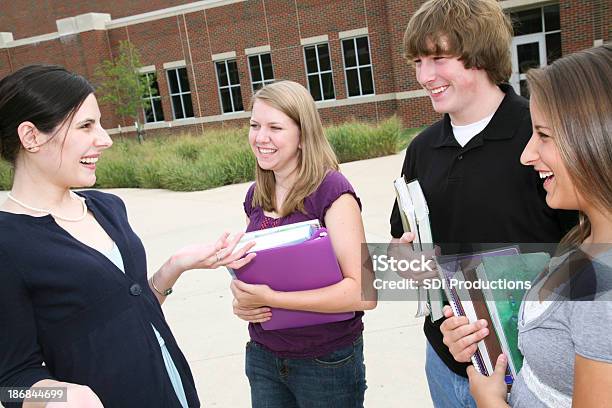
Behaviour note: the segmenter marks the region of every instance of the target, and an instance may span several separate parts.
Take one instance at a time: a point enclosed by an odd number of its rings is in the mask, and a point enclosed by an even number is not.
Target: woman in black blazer
[[[42,387],[61,387],[68,399],[58,406],[75,407],[198,407],[199,402],[190,369],[165,320],[160,306],[183,271],[227,265],[238,268],[251,260],[253,254],[241,259],[249,247],[231,254],[241,235],[229,240],[226,233],[213,244],[189,246],[174,254],[148,281],[145,253],[142,243],[130,227],[123,202],[116,196],[96,191],[71,192],[71,188],[94,186],[96,163],[112,142],[100,123],[100,111],[91,85],[82,77],[57,66],[33,65],[21,69],[0,80],[0,155],[14,165],[14,181],[7,200],[0,208],[0,385],[4,389],[3,402],[8,406],[36,407],[45,405],[23,399],[28,396],[36,396]]]

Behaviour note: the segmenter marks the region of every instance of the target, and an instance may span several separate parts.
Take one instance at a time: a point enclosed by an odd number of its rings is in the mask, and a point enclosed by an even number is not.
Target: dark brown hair
[[[17,129],[20,124],[26,121],[32,122],[39,131],[53,135],[60,126],[72,117],[89,95],[94,92],[92,85],[82,76],[70,72],[61,66],[49,65],[30,65],[24,67],[0,80],[0,156],[14,165],[19,152],[22,147]]]

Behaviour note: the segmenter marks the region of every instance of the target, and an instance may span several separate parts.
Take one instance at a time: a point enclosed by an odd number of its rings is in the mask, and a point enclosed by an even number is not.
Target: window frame
[[[141,72],[140,75],[146,77],[147,85],[147,90],[148,96],[143,95],[142,99],[150,101],[149,109],[151,109],[155,121],[147,121],[147,117],[148,117],[146,109],[143,106],[143,115],[145,124],[152,123],[157,123],[164,122],[165,118],[158,119],[154,107],[154,101],[159,101],[161,110],[162,116],[164,116],[163,105],[161,102],[161,97],[159,89],[159,82],[157,78],[157,72],[155,71]],[[151,91],[151,82],[148,75],[153,75],[155,78],[155,83],[157,83],[157,95],[154,96]]]
[[[244,100],[241,101],[243,106],[241,110],[236,110],[232,88],[235,87],[239,88],[240,94],[242,100],[242,92],[240,80],[239,75],[237,59],[235,58],[228,58],[214,61],[215,65],[215,73],[217,80],[217,86],[218,92],[221,111],[223,115],[235,113],[240,112],[244,112]],[[224,112],[223,97],[221,91],[223,89],[229,89],[230,100],[232,107],[232,111],[228,112]],[[231,79],[229,73],[228,62],[232,61],[236,64],[236,69],[238,73],[238,84],[236,85],[231,83]],[[219,73],[217,68],[217,64],[222,64],[220,63],[224,64],[228,81],[228,85],[221,86],[220,82]]]
[[[184,95],[189,94],[191,98],[191,86],[189,87],[189,91],[182,90],[180,79],[178,72],[181,69],[185,69],[185,73],[189,84],[189,78],[187,68],[186,66],[178,67],[168,68],[164,71],[166,71],[166,78],[168,82],[168,89],[172,110],[173,120],[183,120],[190,119],[195,117],[195,113],[193,109],[193,100],[191,99],[192,108],[193,116],[186,116]],[[183,114],[183,118],[176,118],[176,109],[173,96],[179,96],[181,103],[181,109]],[[173,93],[170,84],[170,73],[172,70],[176,76],[176,81],[179,88],[179,93]]]
[[[253,93],[258,92],[255,88],[255,84],[261,84],[262,87],[268,84],[275,82],[274,67],[272,60],[271,52],[264,52],[260,53],[247,55],[247,59],[249,67],[249,72],[251,83],[251,88]],[[263,66],[261,58],[262,55],[270,55],[270,60],[272,71],[272,79],[264,79],[264,73]],[[259,68],[262,80],[258,81],[254,81],[253,77],[253,73],[250,59],[257,56],[259,63]]]
[[[549,35],[559,34],[563,33],[560,26],[559,29],[547,30],[544,8],[554,5],[561,7],[559,3],[551,3],[532,7],[528,7],[510,11],[510,14],[528,10],[539,10],[542,30],[535,33],[516,35],[512,37],[511,47],[512,73],[509,82],[513,87],[517,94],[522,95],[521,90],[521,81],[525,81],[526,77],[525,73],[520,74],[520,68],[518,65],[518,46],[527,43],[539,43],[539,49],[540,57],[545,63],[539,67],[547,66],[552,63],[548,58],[548,50],[546,40]],[[562,53],[559,58],[563,56]]]
[[[310,94],[312,95],[309,78],[310,76],[319,75],[319,84],[322,100],[315,100],[315,102],[322,102],[335,101],[337,98],[337,94],[335,90],[335,83],[333,75],[333,61],[331,55],[331,49],[329,41],[323,41],[310,44],[303,45],[303,56],[304,66],[306,74],[306,80]],[[318,46],[323,44],[327,45],[328,49],[330,64],[330,69],[325,71],[321,71],[319,55]],[[334,94],[334,98],[325,99],[323,89],[323,85],[321,76],[325,73],[330,73],[332,80],[332,86]],[[312,74],[308,72],[308,67],[306,55],[306,48],[314,47],[316,55],[317,68],[317,72]]]
[[[358,98],[366,96],[376,95],[376,88],[374,78],[374,74],[369,36],[370,35],[360,35],[341,39],[341,43],[343,67],[345,78],[345,89],[347,98]],[[361,38],[367,38],[368,53],[370,64],[360,65],[357,49],[357,39]],[[370,67],[372,83],[372,93],[364,94],[362,88],[361,74],[360,69]],[[344,41],[352,41],[355,52],[356,66],[347,68],[344,47]],[[357,72],[359,88],[359,94],[357,95],[350,96],[347,72],[349,70],[356,70]]]

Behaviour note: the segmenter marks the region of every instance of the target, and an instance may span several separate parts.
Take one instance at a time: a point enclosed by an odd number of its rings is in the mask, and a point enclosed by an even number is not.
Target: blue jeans
[[[366,388],[365,371],[363,356],[363,341],[361,335],[352,345],[337,350],[324,356],[312,359],[285,359],[276,357],[272,352],[255,342],[249,341],[246,348],[246,374],[250,383],[252,408],[326,408],[334,407],[343,408],[354,408],[363,407],[364,396]]]
[[[476,408],[476,404],[469,391],[469,380],[452,372],[440,358],[430,344],[427,341],[426,356],[426,374],[431,397],[435,408]]]

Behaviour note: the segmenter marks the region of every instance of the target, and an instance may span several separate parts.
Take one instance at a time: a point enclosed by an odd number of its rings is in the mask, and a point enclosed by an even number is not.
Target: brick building
[[[118,2],[53,0],[0,2],[0,77],[30,63],[55,63],[91,78],[97,63],[117,55],[120,40],[130,40],[141,52],[142,72],[156,91],[147,96],[153,102],[145,115],[147,133],[163,130],[191,131],[214,125],[246,123],[248,104],[254,89],[273,79],[290,79],[308,86],[326,123],[339,122],[354,118],[373,121],[397,114],[408,127],[431,124],[437,117],[414,78],[413,69],[406,64],[401,54],[403,32],[412,13],[422,4],[422,0],[206,0],[191,2],[172,0],[137,0]],[[524,94],[524,72],[527,67],[545,65],[561,55],[612,40],[612,0],[504,0],[502,5],[516,23],[512,50],[514,71],[511,83]],[[108,106],[102,106],[103,124],[111,134],[134,131],[134,127],[116,117]]]

